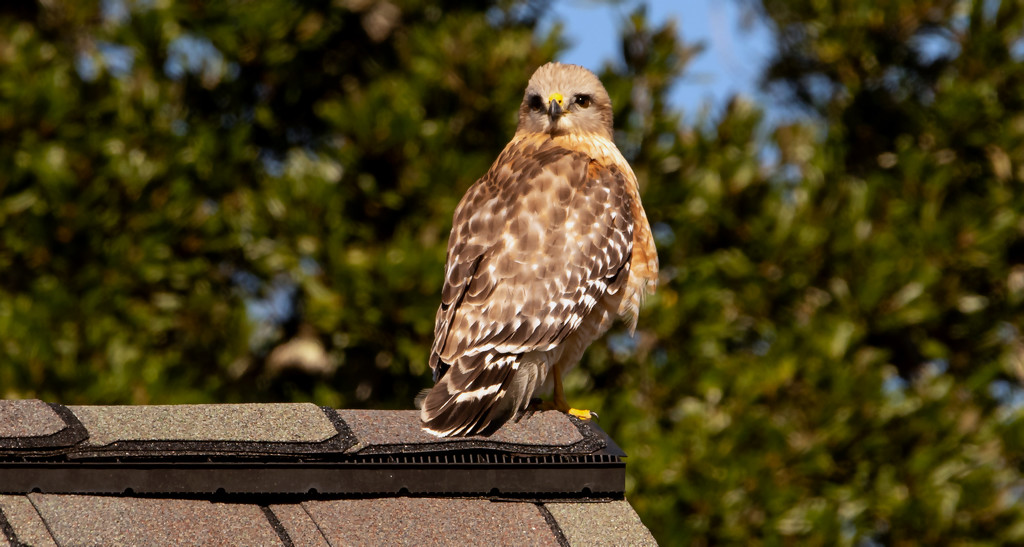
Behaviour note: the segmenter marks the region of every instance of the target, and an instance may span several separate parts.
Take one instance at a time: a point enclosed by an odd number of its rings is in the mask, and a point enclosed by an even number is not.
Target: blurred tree
[[[1021,2],[764,0],[752,5],[776,32],[775,55],[764,79],[781,103],[801,109],[807,120],[768,128],[756,106],[738,97],[722,112],[703,112],[690,127],[666,98],[700,48],[681,44],[674,26],[651,27],[642,8],[624,22],[621,57],[601,73],[616,106],[617,140],[638,173],[661,254],[664,276],[633,337],[619,328],[595,346],[566,382],[573,401],[601,411],[601,424],[629,452],[628,496],[662,543],[887,544],[1024,541],[1021,468],[1024,295],[1024,76]],[[516,108],[529,73],[561,50],[558,31],[536,33],[541,4],[527,0],[373,0],[176,3],[107,0],[97,3],[15,1],[0,6],[0,393],[75,403],[309,400],[325,405],[408,408],[414,393],[429,382],[426,363],[452,210],[467,186],[483,173],[514,130]]]
[[[1024,541],[1021,464],[1024,289],[1024,106],[1022,102],[1024,2],[833,2],[764,0],[754,6],[774,30],[777,47],[764,81],[782,102],[809,115],[807,121],[766,128],[757,109],[740,98],[693,128],[678,124],[675,114],[655,101],[621,101],[628,119],[621,141],[635,144],[633,162],[646,185],[645,202],[658,236],[665,276],[631,351],[613,335],[606,351],[596,347],[575,388],[595,386],[586,405],[608,411],[602,423],[630,453],[632,499],[652,529],[681,543],[899,544],[977,542],[1013,545]],[[649,74],[678,75],[679,48],[636,16],[627,31],[623,88],[645,82],[640,95],[659,95]]]
[[[77,402],[231,401],[315,398],[324,404],[405,406],[428,378],[423,352],[429,344],[450,215],[461,192],[489,165],[512,131],[522,85],[534,67],[551,58],[560,46],[556,35],[534,37],[537,9],[525,1],[433,2],[348,1],[187,4],[105,0],[99,3],[15,2],[0,7],[0,304],[1,393]],[[309,352],[272,352],[300,332]]]

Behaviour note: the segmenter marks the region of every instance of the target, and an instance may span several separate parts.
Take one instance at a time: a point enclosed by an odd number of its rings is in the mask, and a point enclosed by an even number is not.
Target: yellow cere
[[[561,106],[563,102],[563,95],[557,92],[555,92],[550,95],[549,96],[549,102],[553,102],[552,101],[556,102]]]

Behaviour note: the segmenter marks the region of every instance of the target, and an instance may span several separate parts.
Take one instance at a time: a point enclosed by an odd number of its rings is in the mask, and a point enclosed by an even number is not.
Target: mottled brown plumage
[[[533,394],[547,384],[554,388],[554,407],[567,412],[560,375],[577,363],[588,345],[605,332],[619,315],[634,327],[643,295],[654,290],[657,281],[658,259],[633,172],[612,141],[612,108],[607,92],[593,73],[579,66],[548,63],[533,73],[524,95],[517,132],[487,173],[468,190],[455,211],[430,363],[436,383],[423,401],[421,416],[425,430],[444,437],[491,433],[526,409]]]

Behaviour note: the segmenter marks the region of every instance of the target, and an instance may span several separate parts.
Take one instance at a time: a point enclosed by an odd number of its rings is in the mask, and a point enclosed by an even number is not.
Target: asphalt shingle
[[[26,496],[0,495],[0,509],[12,530],[19,544],[41,547],[56,546],[43,520],[30,500]]]
[[[87,446],[104,446],[119,441],[206,441],[229,442],[303,442],[312,443],[324,441],[338,434],[337,430],[320,408],[310,403],[276,404],[161,405],[149,406],[73,406],[69,407],[88,430]]]
[[[545,508],[552,514],[570,545],[615,546],[628,545],[632,546],[657,545],[656,541],[627,501],[616,501],[585,503],[546,503]]]
[[[304,502],[303,506],[332,545],[558,545],[553,531],[535,504],[527,502],[495,502],[483,499],[421,498],[381,498],[316,501]]]
[[[278,504],[269,507],[295,546],[321,547],[329,547],[329,543],[317,527],[301,504]]]
[[[467,443],[545,446],[552,447],[566,447],[583,440],[582,434],[566,414],[556,411],[536,412],[517,422],[509,422],[490,437],[438,438],[422,430],[418,411],[338,410],[339,414],[356,437],[358,444],[349,450],[355,452],[371,447],[410,445],[433,445],[442,450],[446,445]]]
[[[61,405],[47,403],[37,400],[0,400],[0,451],[14,450],[21,455],[49,455],[63,452],[87,437],[85,429],[68,409]]]
[[[57,413],[46,403],[42,401],[32,399],[30,400],[0,400],[0,438],[39,437],[58,433],[67,426]]]
[[[30,401],[0,401],[0,490],[12,493],[0,496],[0,545],[257,545],[412,544],[647,545],[655,542],[627,502],[601,500],[621,493],[625,475],[621,449],[596,425],[554,412],[537,412],[487,438],[438,439],[421,430],[417,411],[332,410],[309,404],[131,406],[67,406]],[[550,495],[564,501],[544,503],[529,498]]]
[[[29,494],[30,498],[59,545],[102,545],[107,546],[130,545],[166,546],[189,545],[282,545],[280,538],[259,506],[254,504],[232,504],[193,499],[165,499],[75,495]]]

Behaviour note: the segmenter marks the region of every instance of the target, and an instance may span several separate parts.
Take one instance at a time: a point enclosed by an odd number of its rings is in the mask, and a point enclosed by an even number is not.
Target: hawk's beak
[[[562,103],[564,99],[562,95],[556,92],[551,94],[548,99],[549,103],[548,113],[551,120],[554,121],[558,119],[563,113]]]

